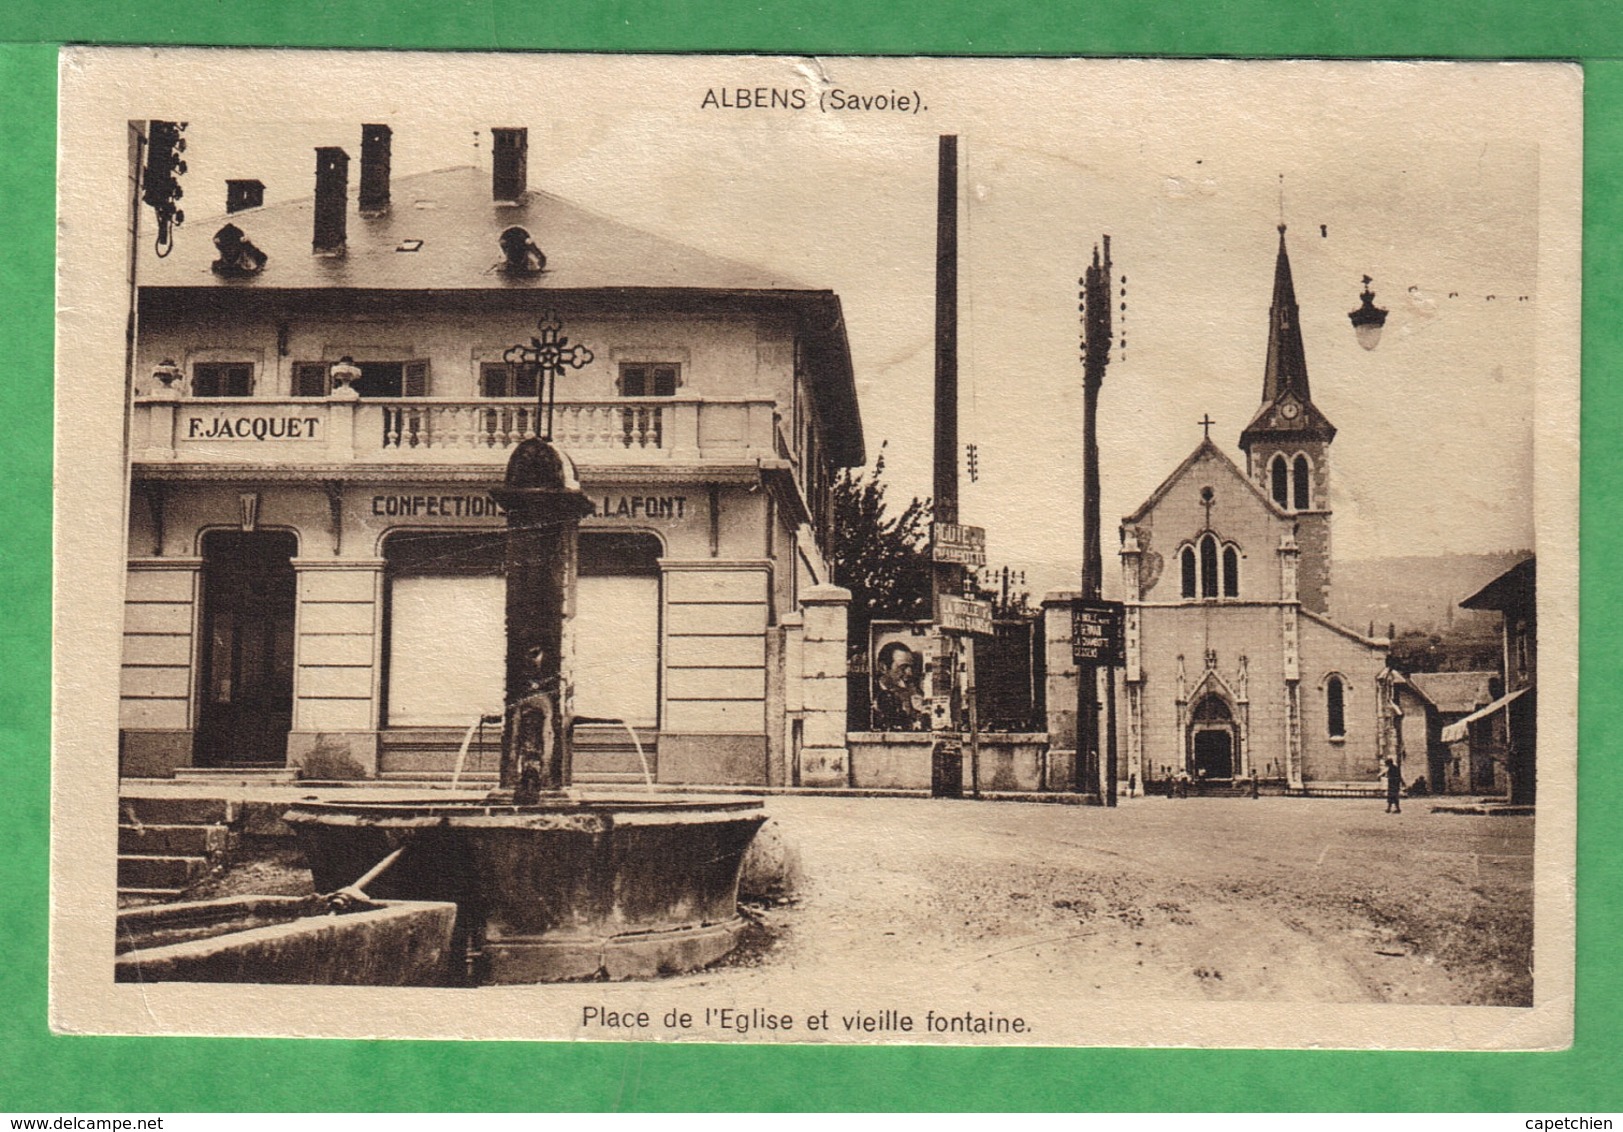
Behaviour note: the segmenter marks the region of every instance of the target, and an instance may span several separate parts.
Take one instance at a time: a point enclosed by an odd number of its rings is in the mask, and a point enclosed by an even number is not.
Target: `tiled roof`
[[[1411,673],[1406,679],[1442,713],[1468,713],[1492,700],[1489,682],[1496,673],[1485,671]]]

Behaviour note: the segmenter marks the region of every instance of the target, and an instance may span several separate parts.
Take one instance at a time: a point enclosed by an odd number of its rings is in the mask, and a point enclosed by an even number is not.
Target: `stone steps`
[[[293,768],[279,764],[263,766],[248,765],[233,767],[184,767],[176,770],[173,781],[180,783],[217,785],[262,785],[291,783],[297,781],[297,771]]]
[[[239,802],[215,798],[164,798],[128,797],[120,799],[118,839],[117,882],[119,896],[125,900],[158,901],[175,899],[203,879],[227,859],[244,812]]]
[[[223,855],[229,847],[230,833],[228,827],[220,824],[201,825],[181,824],[119,825],[118,846],[120,855],[143,856],[175,855],[214,858]]]
[[[136,855],[120,854],[118,861],[118,882],[121,889],[126,888],[177,892],[182,891],[206,876],[210,868],[209,859],[200,856],[154,855]]]

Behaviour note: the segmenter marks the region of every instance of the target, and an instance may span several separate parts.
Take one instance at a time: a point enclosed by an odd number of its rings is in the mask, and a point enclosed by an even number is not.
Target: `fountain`
[[[569,459],[550,439],[551,386],[564,365],[582,366],[592,355],[558,335],[559,323],[548,315],[540,338],[508,352],[509,363],[533,365],[541,373],[547,435],[524,439],[509,458],[503,486],[491,492],[506,511],[506,683],[499,788],[482,801],[303,802],[285,814],[309,862],[318,892],[339,887],[397,848],[406,851],[367,891],[378,899],[453,901],[458,907],[456,934],[461,967],[453,976],[467,982],[527,983],[599,977],[634,978],[696,969],[730,952],[744,926],[737,909],[738,879],[745,852],[765,817],[760,798],[589,794],[571,788],[572,713],[568,637],[575,590],[579,522],[591,509]]]

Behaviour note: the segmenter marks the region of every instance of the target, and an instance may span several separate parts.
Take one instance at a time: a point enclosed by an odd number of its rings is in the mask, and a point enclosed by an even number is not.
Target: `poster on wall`
[[[937,638],[930,623],[877,621],[870,626],[870,729],[879,732],[916,732],[929,730],[934,669],[938,649]]]

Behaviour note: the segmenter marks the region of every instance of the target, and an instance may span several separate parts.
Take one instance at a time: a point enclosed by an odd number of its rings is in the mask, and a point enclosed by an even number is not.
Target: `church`
[[[1238,439],[1245,463],[1237,463],[1207,436],[1122,525],[1120,557],[1125,608],[1125,657],[1118,739],[1125,756],[1122,778],[1133,773],[1147,788],[1183,774],[1200,783],[1250,782],[1307,793],[1371,786],[1385,758],[1399,758],[1385,640],[1365,637],[1331,619],[1330,448],[1337,430],[1312,398],[1284,225],[1280,228],[1261,405]]]

